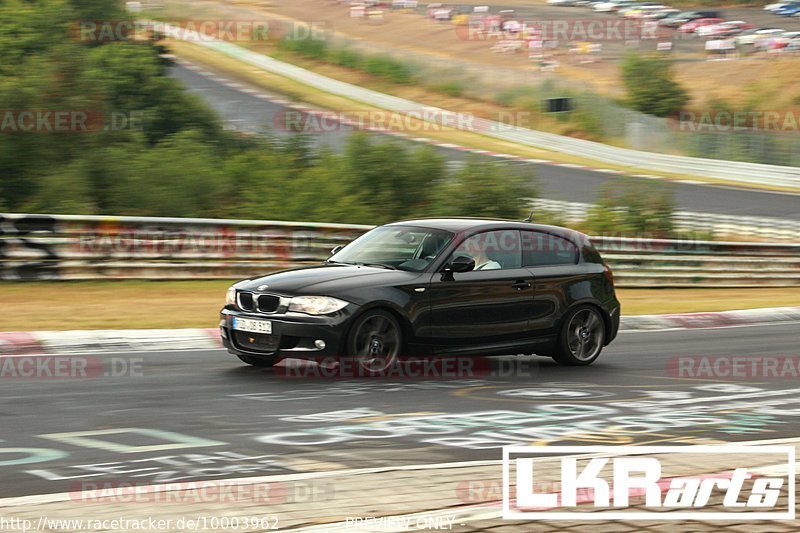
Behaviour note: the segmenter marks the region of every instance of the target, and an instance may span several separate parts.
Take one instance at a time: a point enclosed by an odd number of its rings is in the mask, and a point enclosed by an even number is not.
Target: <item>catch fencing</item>
[[[334,246],[348,243],[371,226],[270,221],[16,214],[0,214],[0,280],[181,279],[240,279],[294,266],[316,263],[326,259]],[[800,243],[751,243],[653,239],[601,236],[591,238],[614,270],[617,285],[621,287],[723,287],[800,286]]]

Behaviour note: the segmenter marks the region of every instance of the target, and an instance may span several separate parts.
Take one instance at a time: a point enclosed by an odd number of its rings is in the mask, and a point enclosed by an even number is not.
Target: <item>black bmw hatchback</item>
[[[423,219],[388,224],[369,231],[346,246],[334,248],[332,256],[322,264],[297,268],[237,282],[228,291],[225,307],[221,310],[220,331],[225,348],[248,364],[267,367],[284,358],[322,359],[337,358],[357,359],[378,368],[386,368],[404,355],[494,355],[531,353],[548,356],[565,365],[588,365],[597,359],[603,347],[617,336],[621,307],[615,295],[612,272],[584,234],[565,228],[510,221],[474,219]]]

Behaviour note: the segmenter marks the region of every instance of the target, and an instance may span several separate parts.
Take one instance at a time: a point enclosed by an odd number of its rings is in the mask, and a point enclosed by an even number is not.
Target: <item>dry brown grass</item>
[[[228,281],[94,281],[90,282],[0,282],[0,299],[6,306],[6,311],[0,319],[0,331],[70,330],[83,329],[128,329],[214,327],[217,323],[217,312],[223,304]],[[733,289],[619,289],[618,295],[622,303],[624,315],[633,315],[704,311],[715,311],[750,308],[800,305],[800,287],[794,288]]]
[[[361,19],[350,18],[346,7],[335,2],[320,2],[316,0],[275,0],[268,2],[253,0],[239,0],[233,9],[248,10],[301,21],[320,20],[328,21],[338,34],[366,43],[399,52],[408,51],[410,57],[421,56],[461,58],[488,68],[503,67],[529,73],[532,79],[541,79],[547,75],[537,71],[524,54],[497,54],[490,51],[487,42],[462,40],[452,25],[427,20],[416,14],[387,11],[385,24],[370,24]],[[702,61],[676,63],[675,68],[678,78],[686,87],[692,99],[692,108],[704,109],[710,100],[723,99],[738,108],[749,105],[761,106],[760,111],[800,110],[800,62],[795,58],[759,59],[709,63]],[[613,97],[624,95],[618,64],[608,62],[589,64],[571,64],[564,59],[558,72],[559,76],[581,83],[591,84],[597,92]],[[493,2],[475,0],[460,3],[510,7],[546,3],[542,0],[530,2],[526,0]],[[183,0],[170,0],[168,4],[180,5]],[[218,3],[205,3],[224,10]]]
[[[721,99],[739,108],[750,105],[755,106],[757,111],[773,111],[792,110],[796,113],[800,112],[800,62],[795,58],[782,58],[765,61],[757,59],[715,62],[712,69],[707,63],[702,62],[681,64],[676,70],[680,82],[690,90],[694,107],[701,108],[712,100]]]
[[[231,282],[225,281],[94,281],[86,282],[0,282],[0,298],[6,309],[0,321],[0,331],[167,328],[212,327],[217,323],[217,312],[224,303],[225,291]]]
[[[617,294],[622,304],[622,315],[664,314],[669,313],[706,312],[769,307],[800,306],[800,287],[786,288],[711,289],[618,289]]]

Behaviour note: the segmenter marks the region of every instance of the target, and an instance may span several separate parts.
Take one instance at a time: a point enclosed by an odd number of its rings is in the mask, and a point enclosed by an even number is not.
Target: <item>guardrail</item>
[[[270,221],[18,214],[0,214],[0,280],[174,279],[239,279],[293,266],[318,262],[327,258],[332,247],[346,243],[368,230],[371,226]],[[800,286],[800,244],[661,240],[601,236],[591,238],[614,270],[618,287],[715,287]]]
[[[244,48],[235,44],[216,39],[198,32],[183,30],[175,26],[162,24],[158,27],[169,37],[193,42],[259,68],[327,92],[411,117],[425,116],[427,121],[478,133],[501,140],[546,149],[625,167],[673,174],[719,178],[737,182],[795,188],[800,188],[800,167],[794,167],[698,158],[633,150],[575,138],[523,128],[485,119],[476,119],[464,124],[457,113],[379,92],[331,78]]]
[[[675,229],[690,232],[711,232],[715,238],[722,237],[739,237],[763,239],[773,241],[800,242],[800,220],[785,219],[770,217],[762,217],[682,211],[674,211],[672,218]],[[568,223],[578,223],[587,219],[592,204],[544,199],[535,199],[530,202],[534,210],[540,209],[557,213]]]

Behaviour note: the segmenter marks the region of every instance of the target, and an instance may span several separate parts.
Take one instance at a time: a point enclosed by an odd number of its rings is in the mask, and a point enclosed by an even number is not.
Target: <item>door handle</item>
[[[529,288],[532,286],[531,282],[527,282],[523,280],[518,280],[511,286],[514,288],[521,291],[522,290]]]

